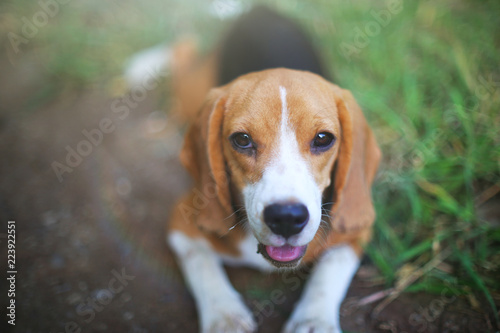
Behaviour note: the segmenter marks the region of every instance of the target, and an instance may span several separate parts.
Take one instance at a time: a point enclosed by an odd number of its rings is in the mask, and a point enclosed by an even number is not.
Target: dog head
[[[197,216],[198,226],[223,236],[235,223],[235,211],[243,205],[249,228],[258,241],[260,253],[277,267],[292,267],[297,265],[306,252],[307,246],[315,237],[323,220],[324,226],[343,233],[368,227],[373,223],[375,215],[371,198],[371,186],[380,158],[380,151],[359,107],[350,93],[311,73],[285,69],[273,69],[242,76],[229,84],[211,91],[202,110],[187,132],[184,148],[181,153],[181,160],[193,176],[200,191],[212,186],[214,195]]]

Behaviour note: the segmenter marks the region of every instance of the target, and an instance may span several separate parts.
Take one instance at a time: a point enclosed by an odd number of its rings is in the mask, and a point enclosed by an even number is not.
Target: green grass
[[[388,286],[397,284],[401,268],[406,264],[422,266],[444,249],[453,249],[445,261],[453,270],[433,269],[408,288],[408,292],[421,291],[440,292],[447,287],[463,294],[471,292],[496,315],[500,291],[500,232],[497,225],[482,219],[479,213],[484,202],[477,202],[484,191],[500,184],[500,80],[499,53],[500,2],[496,1],[405,1],[401,12],[392,16],[388,24],[375,34],[349,58],[343,55],[341,44],[353,46],[357,28],[362,30],[375,21],[371,11],[386,10],[386,2],[364,0],[355,2],[320,0],[305,2],[277,0],[272,3],[283,12],[300,20],[315,39],[338,84],[353,91],[373,127],[383,152],[384,158],[373,191],[378,216],[373,241],[367,248],[367,253],[385,278]],[[225,24],[217,18],[208,16],[206,1],[177,2],[128,0],[119,3],[91,0],[84,2],[72,2],[61,7],[60,13],[23,48],[23,52],[35,54],[46,70],[48,84],[77,88],[101,84],[112,93],[126,58],[135,51],[162,42],[171,41],[183,31],[201,34],[206,47],[213,43]],[[19,32],[22,26],[19,17],[33,15],[39,8],[35,2],[13,1],[2,4],[3,19],[0,31],[4,35],[9,31]],[[8,41],[4,40],[1,45],[8,48]]]

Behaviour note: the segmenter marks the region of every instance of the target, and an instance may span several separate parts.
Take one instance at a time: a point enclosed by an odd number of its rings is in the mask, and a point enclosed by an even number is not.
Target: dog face
[[[259,249],[263,256],[277,267],[295,267],[307,251],[307,246],[314,238],[323,219],[330,228],[333,220],[339,219],[338,226],[348,229],[347,223],[363,225],[363,218],[372,222],[374,216],[369,189],[376,168],[367,168],[363,165],[367,152],[379,149],[373,141],[372,148],[365,150],[371,134],[361,114],[361,121],[354,121],[354,115],[362,111],[349,111],[341,97],[342,90],[314,74],[286,69],[275,69],[246,75],[221,88],[212,91],[197,121],[188,132],[185,146],[181,155],[182,160],[197,182],[200,189],[208,183],[216,183],[217,199],[201,212],[198,218],[204,228],[224,234],[234,223],[229,218],[241,204],[247,216],[249,228],[259,243]],[[353,211],[367,211],[368,217],[348,216],[342,208],[341,201],[347,207],[354,203],[365,204],[366,208],[350,207]],[[327,214],[322,214],[322,204],[333,202],[332,211],[337,212],[335,219]],[[359,154],[364,158],[359,163],[352,153]],[[360,136],[361,143],[353,141],[354,134]],[[361,127],[358,134],[353,133],[355,127]],[[334,194],[325,197],[326,191]],[[358,187],[358,191],[347,188]]]
[[[338,154],[341,137],[341,129],[335,102],[330,87],[313,75],[288,76],[286,81],[281,75],[271,75],[264,79],[259,75],[252,75],[234,83],[231,88],[225,105],[226,109],[223,124],[222,137],[224,154],[232,181],[238,192],[242,194],[242,199],[250,228],[260,244],[260,252],[276,266],[294,266],[304,254],[308,243],[313,239],[320,225],[322,216],[322,193],[331,182],[331,172],[335,158]]]

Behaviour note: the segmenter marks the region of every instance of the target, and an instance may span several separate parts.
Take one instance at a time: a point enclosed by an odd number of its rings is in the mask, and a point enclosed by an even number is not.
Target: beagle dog
[[[373,134],[352,94],[328,81],[320,61],[309,40],[293,22],[268,9],[259,7],[239,18],[214,52],[204,57],[198,56],[193,42],[183,42],[168,52],[174,95],[186,119],[191,119],[180,156],[182,162],[194,180],[194,187],[177,204],[167,225],[167,242],[176,255],[182,272],[196,302],[201,332],[254,332],[257,328],[252,314],[226,276],[223,265],[247,265],[263,271],[280,271],[299,268],[305,264],[315,264],[301,298],[284,328],[284,332],[340,332],[339,313],[340,305],[359,264],[362,247],[369,239],[375,216],[371,195],[371,187],[381,155]]]

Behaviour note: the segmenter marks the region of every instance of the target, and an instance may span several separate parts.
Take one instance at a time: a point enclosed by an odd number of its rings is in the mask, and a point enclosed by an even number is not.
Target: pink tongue
[[[274,260],[282,262],[286,262],[294,260],[298,258],[302,255],[305,246],[295,247],[288,244],[280,247],[266,246],[265,248],[269,256]]]

